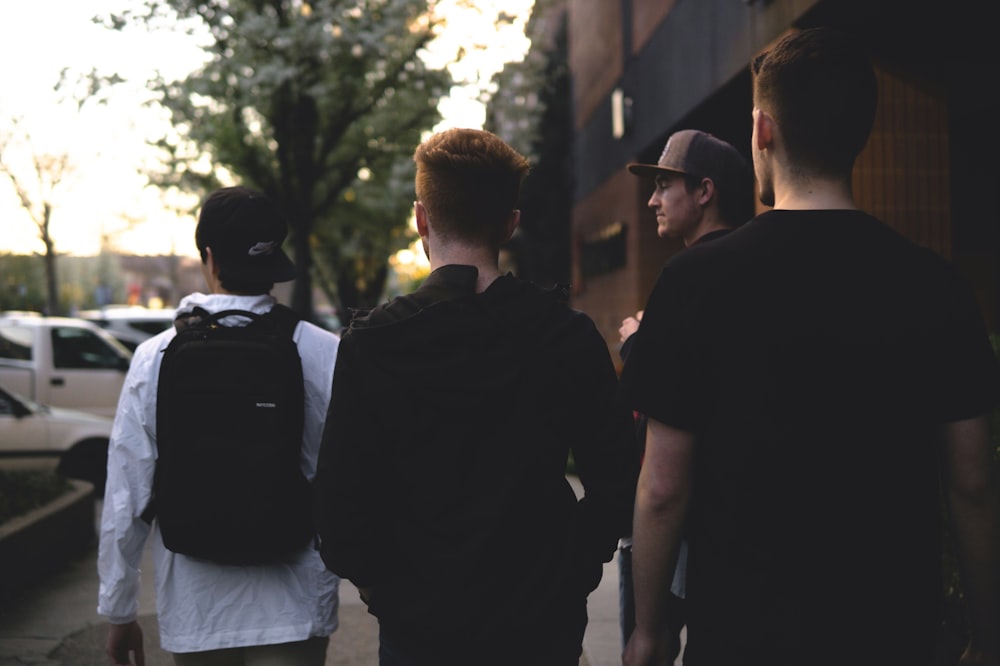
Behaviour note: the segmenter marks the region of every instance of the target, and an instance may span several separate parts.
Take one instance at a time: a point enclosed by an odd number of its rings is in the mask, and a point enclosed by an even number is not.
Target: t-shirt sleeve
[[[706,422],[712,404],[711,367],[703,345],[693,333],[696,316],[693,308],[694,297],[681,275],[667,266],[661,273],[646,306],[641,324],[633,337],[632,347],[622,370],[621,383],[624,396],[631,408],[662,423],[693,432]]]
[[[937,387],[937,416],[940,421],[949,422],[983,415],[1000,403],[1000,364],[991,344],[990,337],[973,293],[966,280],[955,269],[940,295],[949,314],[942,318],[936,328],[935,352],[929,362],[931,386]]]

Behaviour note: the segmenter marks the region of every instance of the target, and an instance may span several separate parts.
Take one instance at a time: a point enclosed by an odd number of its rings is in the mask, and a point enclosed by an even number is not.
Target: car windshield
[[[51,412],[50,406],[38,403],[20,394],[0,387],[0,413],[13,413],[12,401],[20,402],[32,412]]]
[[[8,325],[0,324],[0,357],[15,360],[31,361],[32,356],[32,332],[29,328],[15,325]]]

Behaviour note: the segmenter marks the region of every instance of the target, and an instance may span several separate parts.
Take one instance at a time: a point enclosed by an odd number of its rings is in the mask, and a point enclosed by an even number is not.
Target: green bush
[[[70,487],[69,481],[53,471],[42,470],[0,469],[0,525],[15,517],[22,515],[51,501],[68,491]]]

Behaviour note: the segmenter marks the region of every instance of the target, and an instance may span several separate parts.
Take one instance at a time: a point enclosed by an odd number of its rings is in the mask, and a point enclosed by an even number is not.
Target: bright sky
[[[113,246],[126,253],[196,255],[193,239],[194,219],[171,211],[171,207],[191,202],[168,202],[136,172],[154,154],[144,141],[159,134],[164,122],[162,112],[141,106],[147,95],[143,84],[157,68],[168,78],[178,78],[198,67],[204,57],[192,38],[167,34],[149,34],[140,31],[112,32],[90,22],[94,15],[109,13],[142,0],[50,0],[46,1],[0,0],[0,107],[0,132],[8,131],[8,118],[20,117],[31,136],[34,154],[69,154],[73,170],[64,179],[50,228],[58,252],[91,256],[99,251],[101,235],[108,234]],[[486,49],[472,51],[466,61],[453,69],[456,79],[486,82],[507,62],[521,59],[529,44],[522,31],[534,0],[474,0],[472,9],[459,9],[462,0],[440,0],[439,11],[447,12],[450,27],[442,39],[441,53],[453,54],[459,44],[487,44]],[[75,106],[60,105],[53,89],[64,66],[81,73],[96,67],[104,74],[116,71],[132,82],[105,104],[77,112]],[[35,223],[22,208],[6,175],[0,177],[0,252],[44,252]],[[455,87],[440,107],[445,119],[436,127],[482,127],[485,117],[477,86]],[[515,24],[496,30],[492,23],[500,10],[517,17]],[[11,152],[11,160],[28,157]]]

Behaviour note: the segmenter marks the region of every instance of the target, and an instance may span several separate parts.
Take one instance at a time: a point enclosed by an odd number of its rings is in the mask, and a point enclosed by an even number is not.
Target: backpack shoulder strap
[[[289,307],[282,304],[275,304],[269,312],[265,316],[272,319],[277,330],[284,336],[291,338],[298,324],[302,319],[300,315]]]
[[[178,332],[198,323],[206,317],[209,316],[209,312],[200,306],[195,306],[191,311],[176,316],[174,320],[174,327]]]

